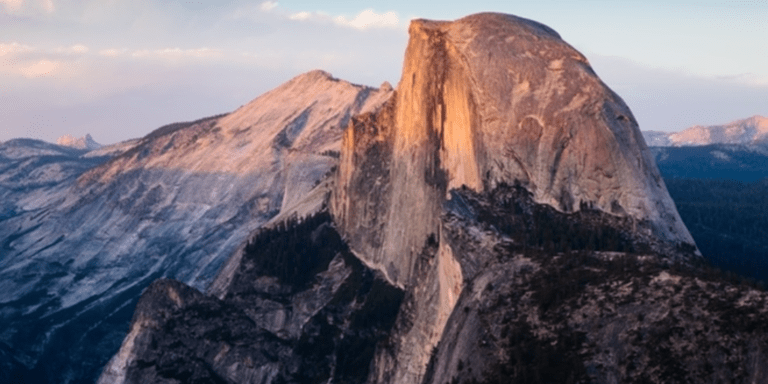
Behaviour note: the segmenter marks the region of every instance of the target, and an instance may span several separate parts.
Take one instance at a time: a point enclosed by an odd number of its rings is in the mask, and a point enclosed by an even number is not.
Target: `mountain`
[[[81,138],[76,138],[70,135],[66,135],[58,138],[56,144],[58,145],[70,147],[80,149],[90,150],[94,150],[102,147],[102,145],[93,140],[92,136],[90,134],[86,134],[86,136]]]
[[[40,142],[13,141],[2,144],[4,208],[0,221],[0,323],[0,382],[73,383],[92,382],[123,339],[139,294],[153,281],[162,277],[173,278],[200,289],[208,286],[223,262],[243,244],[250,233],[283,211],[312,209],[311,204],[322,204],[321,199],[301,207],[300,201],[337,163],[342,129],[353,115],[377,109],[392,93],[391,88],[375,89],[339,80],[322,71],[313,71],[295,78],[229,114],[165,126],[138,140],[89,152]]]
[[[584,57],[543,24],[509,15],[484,13],[449,22],[413,20],[401,80],[392,96],[378,109],[351,118],[342,138],[338,167],[297,201],[306,209],[283,212],[249,236],[248,241],[226,261],[205,293],[170,278],[154,281],[141,296],[122,347],[104,369],[99,383],[345,383],[470,383],[763,382],[768,380],[768,295],[765,291],[723,276],[705,266],[668,193],[633,116],[623,101],[600,81]]]
[[[699,146],[717,144],[740,144],[744,145],[755,144],[768,145],[768,118],[760,116],[754,116],[750,118],[735,121],[724,125],[706,126],[694,126],[678,132],[643,131],[647,145],[660,147],[673,146]]]

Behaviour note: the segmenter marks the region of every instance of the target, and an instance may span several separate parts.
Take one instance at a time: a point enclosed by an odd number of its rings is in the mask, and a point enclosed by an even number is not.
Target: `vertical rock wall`
[[[596,75],[585,58],[548,27],[532,21],[502,14],[477,14],[452,22],[412,21],[402,76],[394,97],[379,111],[353,119],[343,139],[340,167],[331,206],[335,220],[354,252],[369,265],[384,272],[390,282],[412,292],[412,309],[401,312],[403,327],[393,336],[395,349],[377,357],[377,369],[384,373],[371,379],[380,382],[419,382],[463,286],[462,272],[454,252],[441,236],[441,214],[450,190],[465,186],[477,192],[489,191],[501,185],[521,184],[532,193],[533,199],[563,212],[575,212],[586,206],[635,221],[639,230],[666,249],[693,243],[672,202],[629,108]],[[429,251],[429,242],[438,242],[436,251]]]

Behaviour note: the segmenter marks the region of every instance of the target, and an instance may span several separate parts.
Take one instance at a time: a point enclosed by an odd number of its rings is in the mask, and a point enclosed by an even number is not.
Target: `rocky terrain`
[[[298,77],[229,114],[165,126],[143,138],[115,146],[86,151],[38,142],[12,140],[1,145],[0,150],[2,209],[0,216],[0,323],[0,382],[91,383],[123,339],[139,294],[156,278],[174,278],[201,290],[210,284],[223,262],[242,245],[251,232],[283,211],[312,210],[322,199],[303,207],[299,202],[336,165],[342,132],[352,115],[374,110],[392,94],[391,86],[378,89],[351,84],[318,70]]]
[[[141,296],[127,337],[100,377],[101,383],[321,383],[469,383],[762,382],[767,381],[768,293],[708,269],[676,210],[630,110],[592,71],[587,60],[545,25],[508,15],[479,13],[453,22],[412,21],[401,83],[380,109],[351,118],[341,143],[338,169],[295,201],[301,209],[285,210],[263,226],[225,263],[206,293],[170,279],[157,281]]]

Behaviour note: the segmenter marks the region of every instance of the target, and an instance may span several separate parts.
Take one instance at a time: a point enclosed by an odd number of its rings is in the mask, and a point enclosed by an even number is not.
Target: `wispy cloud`
[[[14,42],[10,43],[0,43],[0,56],[3,64],[0,68],[0,73],[13,76],[20,76],[28,79],[53,76],[59,74],[70,66],[75,62],[84,54],[88,52],[88,47],[78,44],[66,47],[61,47],[54,49],[42,49],[32,46]]]
[[[60,47],[55,50],[56,53],[73,54],[83,54],[87,53],[90,49],[86,46],[81,44],[77,44],[67,47]]]
[[[46,14],[52,14],[56,9],[53,0],[0,0],[0,10],[4,10],[6,13],[14,15],[27,15],[39,13]]]
[[[330,22],[342,27],[364,30],[376,28],[384,28],[397,29],[401,27],[398,15],[393,11],[378,13],[372,9],[367,9],[354,16],[356,17],[349,18],[343,15],[333,16],[323,12],[308,12],[304,11],[290,14],[288,17],[290,20],[299,21],[327,23]]]
[[[279,5],[276,1],[263,1],[259,6],[260,11],[268,12],[274,9]]]
[[[20,44],[16,42],[10,43],[0,43],[0,56],[14,56],[20,53],[30,52],[36,50],[32,47],[27,45]]]
[[[175,48],[169,48],[150,50],[136,50],[131,53],[131,56],[136,57],[175,58],[189,57],[200,58],[214,58],[223,56],[223,51],[216,49],[207,48],[183,49],[177,47]]]
[[[127,53],[129,49],[125,48],[119,49],[113,48],[109,48],[111,49],[104,49],[99,51],[98,54],[102,56],[109,57],[118,57],[123,55]]]
[[[12,12],[18,11],[22,6],[23,4],[23,0],[0,0],[0,5],[4,6],[7,11]]]
[[[400,22],[400,18],[395,11],[378,12],[373,9],[366,9],[351,17],[347,15],[336,15],[321,11],[292,11],[281,6],[276,1],[265,1],[256,6],[248,6],[239,8],[233,12],[230,16],[234,18],[244,18],[256,21],[261,20],[268,14],[279,19],[300,22],[323,24],[355,29],[363,31],[364,30],[379,28],[399,29],[405,27]]]
[[[54,75],[62,66],[62,62],[58,61],[44,60],[40,60],[40,61],[23,65],[18,66],[17,69],[18,73],[27,78],[36,78]]]
[[[90,48],[82,44],[77,44],[55,48],[42,48],[14,42],[0,44],[0,75],[28,79],[51,77],[61,79],[68,79],[82,75],[88,77],[94,74],[82,70],[86,65],[94,69],[100,67],[104,60],[119,58],[165,63],[174,66],[180,63],[191,64],[190,60],[206,61],[226,57],[226,51],[204,47],[189,49],[173,48],[151,49],[140,49],[114,48],[102,49],[93,54]]]
[[[327,17],[329,16],[318,13],[313,14],[313,13],[312,13],[304,11],[292,14],[287,17],[291,20],[295,20],[300,21],[309,20],[313,18],[329,18]]]
[[[381,13],[377,13],[371,9],[367,9],[358,14],[355,18],[349,19],[343,16],[338,16],[333,20],[339,25],[364,30],[370,28],[396,28],[400,27],[398,14],[392,11]]]

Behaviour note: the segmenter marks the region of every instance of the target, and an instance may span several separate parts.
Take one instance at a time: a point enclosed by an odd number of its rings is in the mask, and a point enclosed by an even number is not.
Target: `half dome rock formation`
[[[586,206],[620,216],[633,218],[641,228],[673,249],[678,245],[694,243],[677,213],[629,108],[595,74],[584,57],[545,25],[508,15],[487,13],[469,16],[454,22],[412,21],[403,73],[396,95],[378,115],[361,117],[345,135],[338,190],[333,209],[343,231],[350,237],[352,247],[368,255],[373,263],[381,266],[395,284],[407,284],[413,265],[409,260],[430,233],[437,233],[436,219],[447,190],[464,186],[478,192],[489,191],[501,184],[519,183],[533,193],[533,199],[567,213]],[[389,184],[374,193],[361,185],[370,182]],[[370,231],[372,221],[382,225],[379,231]],[[359,231],[373,236],[362,238]],[[365,154],[375,152],[375,158]]]
[[[485,194],[505,185],[520,185],[531,192],[533,200],[569,214],[586,207],[631,220],[634,232],[640,232],[658,250],[673,251],[683,245],[695,250],[694,242],[677,213],[629,108],[596,75],[585,58],[551,29],[536,22],[504,14],[487,13],[472,15],[453,22],[412,20],[403,73],[395,95],[378,113],[357,117],[345,134],[338,179],[331,209],[352,250],[369,265],[382,271],[393,284],[423,293],[415,298],[411,330],[399,336],[399,351],[388,357],[393,361],[385,369],[395,382],[419,382],[467,277],[444,233],[444,203],[451,200],[450,191],[463,187]],[[432,237],[439,245],[432,270],[425,275],[419,269],[424,245]]]
[[[205,295],[169,279],[156,282],[142,294],[126,340],[101,375],[101,383],[253,382],[268,383],[394,383],[619,382],[766,381],[768,356],[768,294],[699,270],[696,247],[679,218],[628,107],[595,76],[585,59],[550,29],[538,23],[508,15],[479,13],[454,22],[412,21],[403,75],[396,92],[379,108],[352,118],[343,136],[338,170],[297,200],[296,207],[323,198],[307,218],[285,209],[251,236],[225,264]]]

